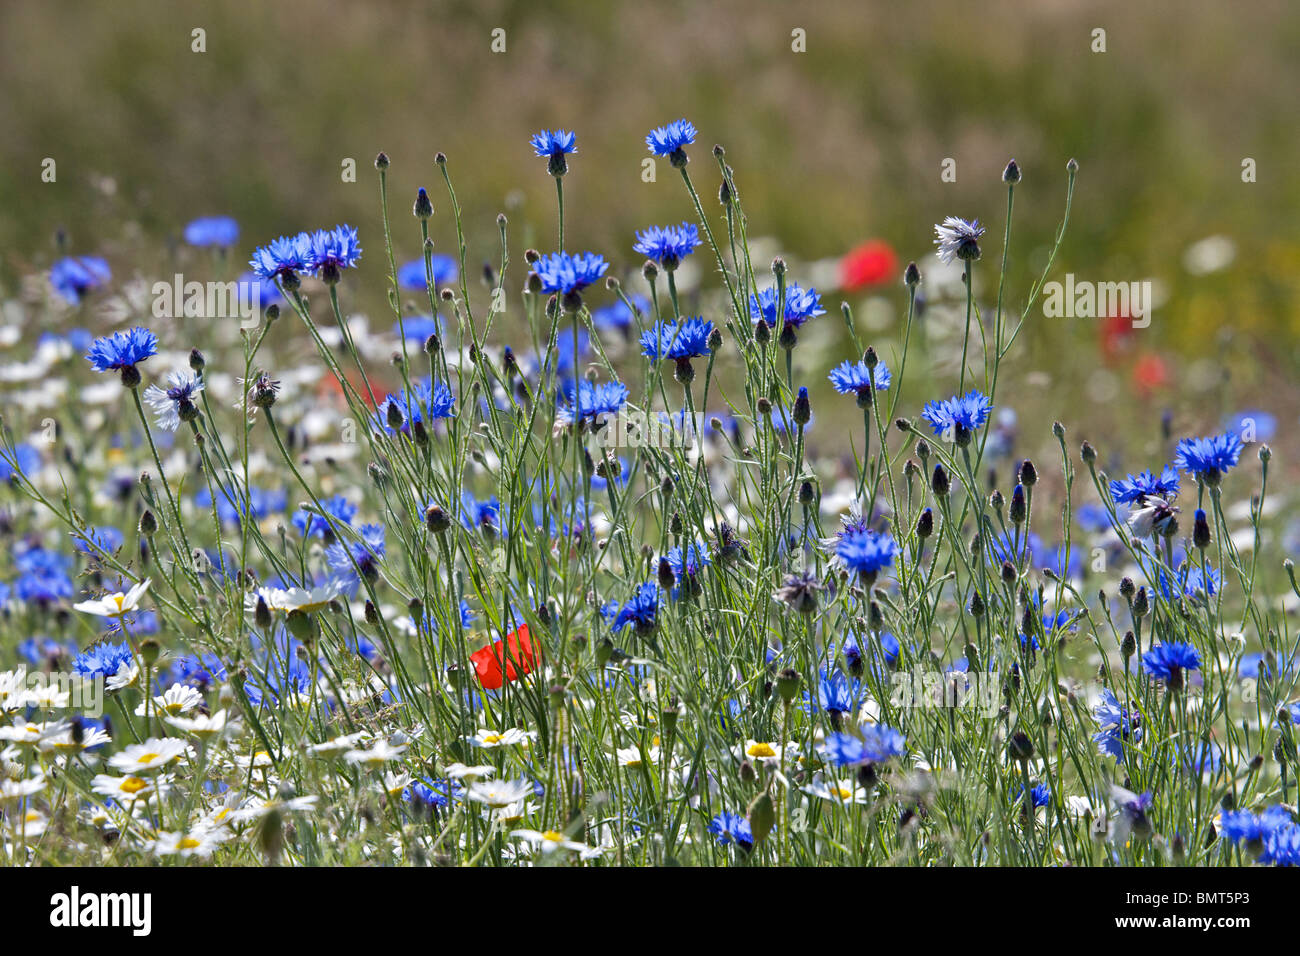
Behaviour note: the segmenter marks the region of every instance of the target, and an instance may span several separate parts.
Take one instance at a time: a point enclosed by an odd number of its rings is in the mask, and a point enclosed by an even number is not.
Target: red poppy
[[[375,401],[371,401],[371,393],[364,380],[358,372],[344,370],[344,375],[352,389],[368,407],[377,408],[385,393],[379,383],[372,380],[370,385],[374,390],[374,397]],[[330,397],[344,398],[344,388],[332,373],[325,373],[316,385],[316,394],[323,399]]]
[[[1103,320],[1099,329],[1103,356],[1106,361],[1112,363],[1118,360],[1121,354],[1131,346],[1134,336],[1133,320],[1127,315],[1120,314],[1113,316],[1109,316]]]
[[[485,689],[499,689],[503,683],[502,663],[505,663],[505,681],[515,681],[520,675],[516,667],[522,668],[522,674],[529,674],[536,665],[535,651],[530,639],[528,627],[525,623],[509,635],[506,641],[496,641],[470,655],[480,682]]]
[[[840,286],[847,291],[853,291],[889,282],[898,277],[898,258],[890,246],[883,240],[875,239],[865,242],[851,250],[840,262]]]
[[[1149,397],[1153,391],[1167,384],[1168,376],[1166,364],[1160,356],[1154,353],[1147,353],[1139,357],[1132,370],[1133,384],[1138,394],[1144,398]]]

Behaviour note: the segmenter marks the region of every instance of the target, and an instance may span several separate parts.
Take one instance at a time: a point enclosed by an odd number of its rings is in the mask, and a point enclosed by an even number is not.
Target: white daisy
[[[471,781],[481,778],[492,776],[495,772],[495,768],[490,765],[477,765],[471,766],[457,762],[448,766],[444,772],[447,777],[454,779]]]
[[[219,844],[230,837],[229,831],[219,828],[212,829],[197,828],[189,833],[158,832],[156,840],[149,846],[153,853],[160,856],[178,856],[184,858],[193,857],[208,858]]]
[[[370,749],[354,749],[346,752],[343,759],[350,764],[376,767],[393,760],[399,759],[407,749],[406,743],[394,746],[387,741],[382,739],[375,742]]]
[[[528,843],[535,849],[540,849],[545,856],[562,849],[582,853],[589,849],[585,844],[567,839],[562,833],[552,830],[542,832],[526,829],[511,831],[510,837],[518,838]]]
[[[154,697],[147,713],[174,716],[184,714],[203,704],[203,696],[193,687],[175,683],[164,694]],[[146,716],[145,704],[142,700],[134,712],[138,716]]]
[[[535,792],[532,784],[524,780],[506,781],[483,781],[471,782],[466,794],[470,799],[494,808],[502,808],[520,802]]]
[[[358,743],[369,738],[370,734],[364,731],[360,731],[350,734],[343,735],[320,743],[307,745],[305,749],[310,753],[321,756],[331,756],[343,753],[354,749]]]
[[[10,802],[20,801],[45,789],[46,781],[43,772],[37,770],[33,776],[25,779],[19,780],[0,779],[0,805]]]
[[[164,776],[153,778],[147,778],[131,775],[119,777],[108,774],[97,774],[92,780],[92,791],[100,795],[110,797],[124,804],[139,800],[147,800],[154,796],[164,795],[170,788],[170,781]]]
[[[517,728],[510,728],[502,732],[484,728],[474,735],[466,738],[480,747],[489,749],[517,745],[526,745],[536,738],[536,731],[524,731]]]
[[[111,739],[110,734],[101,727],[82,730],[79,741],[74,738],[73,729],[70,724],[61,724],[49,728],[41,734],[37,746],[44,753],[62,753],[73,754],[109,743]]]
[[[261,587],[247,594],[245,600],[245,608],[250,613],[256,610],[259,599],[264,600],[270,610],[286,613],[296,610],[308,613],[322,610],[341,594],[341,583],[332,580],[328,584],[307,589],[296,587],[281,589],[270,587]]]
[[[11,712],[25,709],[28,705],[30,697],[27,687],[27,671],[25,666],[20,666],[17,670],[0,673],[0,712]]]
[[[227,724],[227,711],[223,709],[211,715],[199,714],[193,717],[168,716],[164,719],[168,724],[185,733],[204,739],[220,735],[225,731]]]
[[[659,763],[660,751],[656,744],[647,749],[644,754],[639,747],[618,748],[616,752],[618,763],[625,767],[639,767],[645,764],[655,764]]]
[[[174,738],[150,738],[141,743],[130,745],[110,758],[108,765],[124,773],[131,774],[150,772],[163,768],[176,761],[189,750],[189,745],[182,740]]]
[[[140,599],[149,587],[150,579],[146,579],[131,587],[126,593],[118,592],[106,595],[102,598],[73,604],[74,609],[98,616],[119,618],[138,609]]]
[[[833,779],[818,778],[803,790],[810,795],[841,804],[862,804],[868,802],[870,798],[868,792],[855,780],[841,782]]]

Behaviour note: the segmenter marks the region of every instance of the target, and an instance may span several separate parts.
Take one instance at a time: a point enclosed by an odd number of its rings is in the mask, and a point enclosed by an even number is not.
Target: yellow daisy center
[[[557,831],[551,830],[547,830],[542,835],[545,840],[553,842],[560,842],[564,839],[562,834]]]
[[[132,776],[123,780],[120,786],[121,790],[127,793],[133,794],[145,789],[148,785],[146,781],[138,777]]]
[[[776,752],[772,746],[768,743],[762,742],[756,742],[750,746],[747,752],[748,756],[759,758],[768,758],[776,756]]]

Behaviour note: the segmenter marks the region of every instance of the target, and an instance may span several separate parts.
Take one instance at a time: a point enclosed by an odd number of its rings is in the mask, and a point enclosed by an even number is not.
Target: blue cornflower
[[[140,376],[135,365],[158,353],[158,341],[156,335],[147,328],[137,327],[128,330],[119,330],[108,336],[95,339],[85,355],[95,372],[115,370],[121,372],[123,384],[133,387],[139,384]]]
[[[259,706],[265,702],[273,704],[278,703],[282,695],[290,698],[301,697],[308,694],[312,686],[311,674],[307,664],[294,656],[287,672],[282,668],[280,672],[270,671],[249,680],[242,686],[250,702],[255,706]]]
[[[385,531],[383,525],[363,524],[359,530],[359,540],[337,541],[326,548],[325,558],[348,594],[354,593],[363,576],[372,583],[379,577],[379,562],[385,554]]]
[[[891,384],[891,373],[885,362],[878,362],[874,369],[869,369],[864,362],[845,361],[830,372],[828,377],[836,391],[841,394],[856,394],[859,407],[866,408],[871,404],[874,382],[874,390],[887,390]]]
[[[1153,795],[1149,792],[1136,794],[1117,786],[1112,785],[1112,795],[1118,811],[1114,836],[1118,843],[1126,843],[1130,832],[1142,839],[1151,834],[1151,824],[1147,817],[1147,812],[1153,804]]]
[[[1158,477],[1149,470],[1136,475],[1129,474],[1127,480],[1111,480],[1110,485],[1111,497],[1116,504],[1137,503],[1141,505],[1147,496],[1159,496],[1167,499],[1177,494],[1179,490],[1179,478],[1175,469],[1166,465]]]
[[[557,130],[543,130],[531,136],[530,143],[538,157],[548,157],[576,152],[576,135],[573,131]]]
[[[1103,691],[1093,713],[1100,730],[1092,738],[1098,746],[1099,752],[1119,760],[1123,760],[1123,746],[1127,741],[1140,742],[1142,738],[1141,714],[1129,706],[1120,704],[1114,694],[1108,689]]]
[[[467,492],[463,497],[463,503],[461,517],[462,522],[468,530],[481,530],[490,535],[501,533],[501,504],[495,496],[480,502]]]
[[[426,611],[421,620],[417,620],[414,616],[408,617],[412,627],[417,633],[423,631],[431,635],[437,634],[440,630],[438,620],[431,612]],[[459,617],[461,627],[467,629],[472,625],[474,613],[468,602],[462,599],[459,606]]]
[[[427,283],[426,269],[423,257],[405,263],[398,269],[397,276],[399,287],[409,291],[421,291],[426,289]],[[431,272],[435,289],[440,285],[454,281],[458,275],[458,267],[455,259],[449,255],[432,254],[430,261]]]
[[[274,281],[257,275],[249,270],[242,273],[237,281],[239,285],[239,295],[244,296],[252,303],[254,309],[260,312],[272,303],[283,300],[283,296],[279,288]]]
[[[1184,642],[1167,642],[1156,645],[1144,654],[1142,660],[1146,669],[1154,678],[1165,681],[1172,689],[1182,688],[1183,671],[1194,671],[1200,668],[1200,658],[1196,649],[1192,644]]]
[[[827,737],[824,749],[829,759],[838,766],[853,766],[883,763],[904,753],[904,736],[894,728],[878,724],[871,724],[860,728],[860,737],[842,733],[833,733]]]
[[[628,297],[631,307],[621,299],[611,304],[595,310],[591,316],[593,324],[597,329],[608,329],[627,330],[632,324],[634,317],[633,308],[644,315],[652,309],[652,304],[644,296],[634,293]]]
[[[237,242],[240,230],[236,219],[226,216],[196,218],[185,226],[183,234],[185,242],[193,246],[206,247],[212,246],[225,247],[233,246]]]
[[[1257,859],[1261,863],[1278,866],[1300,866],[1300,826],[1293,824],[1273,830],[1266,838],[1263,850]]]
[[[698,572],[711,563],[703,543],[688,543],[685,548],[673,547],[663,555],[673,573],[676,584],[670,592],[670,597],[676,601],[681,595],[684,587],[689,595],[699,594],[701,586],[697,579]]]
[[[790,283],[785,288],[784,307],[780,310],[783,329],[798,329],[809,319],[826,313],[820,302],[820,295],[812,288],[804,290],[796,283]],[[769,287],[750,297],[750,316],[755,323],[763,322],[771,328],[776,328],[778,308],[777,287]]]
[[[1226,415],[1221,423],[1225,429],[1236,431],[1239,435],[1246,434],[1255,442],[1266,442],[1273,439],[1277,432],[1277,417],[1263,409],[1248,409],[1234,415]]]
[[[574,331],[570,328],[557,331],[555,346],[548,354],[548,360],[554,362],[557,375],[566,376],[574,374],[575,366]],[[581,362],[590,353],[590,336],[584,328],[577,331],[577,358],[581,369]],[[571,382],[565,382],[560,392],[571,386]]]
[[[405,337],[409,345],[421,348],[431,335],[443,335],[443,324],[440,316],[416,315],[404,317],[393,324],[393,334],[399,338]]]
[[[124,630],[137,639],[142,636],[159,633],[161,626],[160,621],[155,611],[148,609],[141,609],[118,618],[103,618],[103,629],[106,634],[117,634]]]
[[[76,673],[88,680],[99,677],[106,678],[116,675],[122,666],[133,663],[133,653],[128,643],[114,644],[105,642],[95,646],[76,656],[73,666]]]
[[[331,524],[326,517],[300,509],[291,514],[291,522],[303,537],[317,536],[322,537],[332,536]],[[358,511],[357,506],[341,495],[335,495],[321,502],[325,510],[336,522],[350,527]]]
[[[400,393],[387,395],[375,415],[375,421],[378,428],[391,435],[399,431],[408,437],[416,422],[421,422],[427,426],[432,421],[455,417],[455,398],[446,383],[425,379],[414,382],[409,390],[404,388]],[[394,411],[400,418],[400,423],[394,428],[389,417]]]
[[[753,846],[753,836],[751,827],[747,819],[742,815],[723,811],[713,818],[708,827],[708,832],[716,838],[719,846],[725,846],[734,843],[746,851],[751,850]]]
[[[1166,599],[1172,600],[1176,597],[1202,598],[1211,597],[1217,593],[1221,583],[1221,573],[1216,569],[1207,565],[1205,569],[1190,561],[1186,561],[1175,571],[1175,579],[1172,583],[1162,568],[1159,573],[1159,583],[1161,592]]]
[[[619,381],[596,384],[583,379],[577,383],[575,409],[575,391],[571,384],[565,391],[564,403],[557,413],[557,422],[564,425],[572,424],[576,418],[580,423],[595,427],[604,416],[617,414],[629,397],[629,389]]]
[[[548,157],[548,174],[558,177],[565,175],[568,169],[566,154],[576,152],[576,135],[573,131],[555,130],[542,130],[531,137],[530,143],[537,157]]]
[[[1294,824],[1289,811],[1283,805],[1273,805],[1257,815],[1245,810],[1233,811],[1225,810],[1220,813],[1220,831],[1225,838],[1235,844],[1243,842],[1261,844],[1275,831]]]
[[[1081,528],[1086,531],[1096,533],[1105,532],[1110,526],[1110,518],[1109,513],[1103,505],[1092,503],[1084,503],[1075,512],[1075,516]]]
[[[611,625],[611,630],[617,632],[630,623],[638,635],[650,634],[656,627],[659,589],[654,582],[646,582],[639,586],[636,592],[617,612]]]
[[[1044,783],[1040,783],[1033,786],[1030,792],[1033,808],[1044,807],[1050,803],[1052,794],[1050,786]],[[1016,804],[1022,804],[1024,800],[1024,787],[1023,782],[1017,791],[1014,802]]]
[[[855,766],[861,765],[869,762],[862,739],[850,734],[837,732],[827,736],[822,748],[827,760],[838,767]]]
[[[949,263],[955,258],[966,260],[978,260],[981,254],[978,242],[986,230],[975,220],[967,221],[957,217],[949,216],[940,224],[935,226],[937,251],[937,255],[942,262]]]
[[[880,660],[873,660],[872,673],[883,680],[886,675],[886,670],[894,667],[898,660],[901,649],[898,639],[888,632],[881,632],[878,638],[883,659],[883,669]],[[840,646],[840,652],[843,656],[846,670],[852,676],[860,676],[864,671],[863,649],[857,636],[848,632]]]
[[[108,282],[111,277],[111,271],[106,261],[101,258],[88,256],[60,258],[52,267],[49,276],[51,285],[65,300],[74,305],[79,304],[82,298],[87,292]]]
[[[1189,744],[1175,744],[1174,751],[1184,770],[1201,775],[1218,773],[1223,764],[1223,753],[1219,745],[1211,740],[1199,740]]]
[[[1291,724],[1300,725],[1300,702],[1295,702],[1283,706],[1288,713]]]
[[[166,388],[151,384],[143,393],[143,401],[153,409],[158,426],[165,431],[175,431],[183,421],[190,421],[197,415],[196,396],[203,391],[204,384],[191,369],[181,369],[168,374]]]
[[[846,531],[840,535],[834,546],[836,560],[846,569],[857,574],[866,581],[873,581],[878,572],[891,566],[898,549],[895,540],[887,533],[862,528]]]
[[[944,400],[933,400],[926,404],[921,415],[931,426],[935,435],[963,446],[969,443],[972,432],[982,426],[988,419],[992,406],[990,399],[975,388],[962,397],[957,396]]]
[[[295,285],[298,274],[310,268],[311,246],[311,236],[304,232],[293,236],[282,236],[255,250],[249,263],[250,267],[255,275],[269,281],[279,280],[287,282],[290,286]]]
[[[1174,463],[1177,467],[1209,485],[1216,486],[1224,473],[1237,464],[1243,447],[1241,440],[1235,432],[1227,432],[1218,436],[1182,439],[1177,445]]]
[[[442,809],[448,806],[451,800],[458,799],[463,789],[458,782],[448,779],[427,782],[420,780],[412,781],[403,791],[402,796],[404,801],[411,803],[419,802],[425,806],[436,809]]]
[[[711,354],[708,341],[714,329],[712,321],[699,318],[688,318],[680,322],[662,321],[641,334],[642,353],[652,359],[670,358],[679,362]]]
[[[75,538],[74,545],[80,553],[91,555],[112,554],[122,547],[125,541],[123,533],[116,528],[109,526],[86,527],[82,537]]]
[[[815,700],[805,690],[804,695],[805,706],[809,713],[824,711],[829,715],[834,726],[838,726],[842,715],[854,711],[858,703],[861,686],[860,681],[856,679],[851,680],[839,669],[829,673],[823,669],[819,675]]]
[[[633,250],[659,263],[668,271],[674,271],[682,260],[691,254],[701,243],[697,226],[685,221],[678,226],[652,226],[637,234],[637,240]]]
[[[271,514],[283,511],[287,505],[287,496],[284,490],[268,490],[255,487],[248,489],[247,495],[237,488],[218,486],[215,504],[219,519],[224,523],[238,526],[246,516],[255,522],[260,522]],[[213,497],[209,488],[201,488],[196,494],[194,500],[196,507],[208,509],[213,508]]]
[[[6,448],[0,447],[0,482],[10,482],[18,473],[28,477],[41,467],[41,457],[39,451],[29,443],[21,443],[13,446],[12,456]]]
[[[556,252],[541,257],[534,266],[534,271],[541,279],[543,292],[564,295],[581,291],[604,275],[609,266],[602,256],[589,252],[572,255],[566,252]]]
[[[694,143],[697,133],[696,128],[687,119],[681,119],[654,129],[645,138],[650,151],[656,155],[667,156],[675,167],[683,167],[688,160],[683,147]]]
[[[359,244],[357,230],[347,225],[338,225],[332,229],[315,231],[310,238],[310,249],[307,267],[312,273],[327,282],[336,282],[340,271],[355,266],[361,256],[362,250]]]

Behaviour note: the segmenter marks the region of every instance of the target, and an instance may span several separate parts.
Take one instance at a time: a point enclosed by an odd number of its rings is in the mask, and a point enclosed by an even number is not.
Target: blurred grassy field
[[[1292,426],[1300,326],[1300,181],[1293,173],[1300,143],[1294,99],[1300,80],[1300,8],[1293,4],[969,3],[602,3],[449,2],[445,3],[233,2],[206,4],[202,12],[137,0],[97,5],[17,0],[0,6],[0,193],[0,284],[12,291],[25,273],[49,266],[56,228],[66,229],[72,252],[106,254],[118,275],[167,273],[166,245],[194,215],[232,214],[243,226],[240,254],[278,234],[349,220],[369,239],[359,306],[383,310],[376,186],[370,161],[380,148],[392,155],[393,207],[403,215],[416,186],[428,185],[443,210],[432,155],[445,151],[470,225],[470,264],[495,255],[495,214],[510,213],[513,247],[551,246],[554,188],[525,142],[539,126],[575,128],[580,142],[567,183],[569,247],[597,249],[627,270],[640,264],[630,245],[635,228],[691,215],[680,183],[640,181],[646,130],[683,115],[702,130],[693,170],[703,191],[717,186],[707,146],[725,143],[755,229],[796,260],[837,256],[867,237],[884,237],[905,261],[930,254],[933,223],[950,214],[982,218],[991,228],[983,270],[997,267],[1005,205],[1000,169],[1013,155],[1024,169],[1013,244],[1035,251],[1011,277],[1014,306],[1043,262],[1062,206],[1065,161],[1073,155],[1082,165],[1073,219],[1055,271],[1098,280],[1156,279],[1166,294],[1152,326],[1133,337],[1099,384],[1097,323],[1033,318],[1018,346],[1012,396],[1034,399],[1030,418],[1085,420],[1098,430],[1129,426],[1155,441],[1162,406],[1188,428],[1214,426],[1224,411],[1261,403]],[[1210,276],[1189,274],[1182,260],[1192,242],[1223,234],[1235,243],[1236,259]],[[414,233],[399,214],[398,255],[415,256]],[[1155,355],[1160,375],[1136,385],[1134,367]],[[450,221],[441,215],[434,224],[440,246],[450,251]],[[39,180],[44,157],[58,161],[56,184]],[[940,182],[941,161],[956,159],[957,183]],[[1244,157],[1257,161],[1258,182],[1240,181]],[[506,29],[506,53],[491,52],[491,30]],[[1106,29],[1107,53],[1089,50],[1096,27]],[[357,183],[340,181],[345,157],[357,162]],[[194,28],[206,30],[206,53],[190,50]],[[806,31],[807,53],[790,50],[795,28]]]

